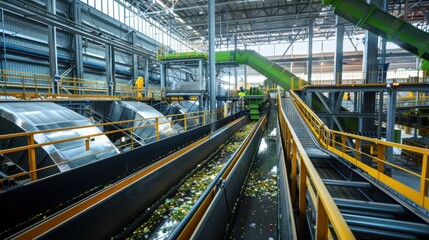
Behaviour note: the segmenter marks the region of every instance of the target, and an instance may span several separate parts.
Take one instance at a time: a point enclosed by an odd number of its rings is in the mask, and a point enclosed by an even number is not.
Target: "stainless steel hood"
[[[9,102],[7,103],[0,103],[0,134],[5,134],[21,132],[29,132],[42,130],[80,126],[93,125],[89,120],[75,112],[66,108],[50,102]],[[45,146],[36,150],[37,166],[39,168],[55,164],[57,167],[37,173],[40,176],[46,176],[57,172],[61,172],[111,156],[120,153],[105,135],[101,135],[91,139],[90,144],[90,149],[87,151],[85,147],[85,140],[83,139]],[[35,142],[41,143],[99,133],[103,132],[96,127],[85,128],[38,134],[35,135]],[[6,157],[13,161],[24,169],[28,169],[28,157],[26,152],[16,153],[7,154]],[[27,142],[26,138],[12,138],[0,140],[1,149],[11,148],[21,146],[25,146]],[[70,160],[74,161],[64,163]]]

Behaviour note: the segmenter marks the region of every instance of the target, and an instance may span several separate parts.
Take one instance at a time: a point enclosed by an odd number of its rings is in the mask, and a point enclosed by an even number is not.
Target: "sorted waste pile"
[[[127,239],[164,239],[168,238],[180,222],[186,215],[190,211],[192,207],[210,184],[216,177],[216,176],[222,169],[230,157],[239,147],[248,134],[249,134],[255,123],[251,123],[241,128],[229,141],[228,141],[220,147],[221,149],[217,154],[198,171],[187,179],[184,183],[173,195],[169,197],[155,210],[151,216],[136,229],[133,232]],[[197,168],[201,167],[199,164]]]

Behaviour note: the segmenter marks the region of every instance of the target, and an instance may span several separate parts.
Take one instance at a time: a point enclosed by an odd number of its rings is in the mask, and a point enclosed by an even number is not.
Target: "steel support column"
[[[387,39],[382,37],[381,40],[381,44],[380,59],[379,63],[382,67],[381,73],[379,74],[381,79],[379,79],[381,83],[385,83],[386,76],[384,76],[385,72],[384,71],[384,66],[386,63],[386,49]],[[381,140],[382,134],[382,117],[383,109],[384,95],[384,91],[380,91],[379,94],[378,112],[377,127],[377,138]],[[383,11],[388,12],[388,8],[389,0],[383,0]]]
[[[138,67],[139,69],[138,56],[138,55],[134,53],[132,54],[133,64],[133,81],[135,81],[139,76]],[[136,31],[134,31],[130,34],[132,34],[132,43],[133,47],[137,47],[137,35]],[[146,76],[145,75],[145,80],[148,80]]]
[[[83,62],[82,45],[82,37],[78,34],[74,34],[74,51],[75,71],[75,77],[80,79],[84,78]],[[77,24],[81,24],[81,4],[79,0],[73,0],[73,12],[74,20]]]
[[[202,59],[199,59],[198,62],[198,74],[199,86],[199,90],[202,91],[204,90],[204,86],[203,69],[203,63]],[[201,92],[201,94],[198,99],[199,99],[199,109],[202,110],[203,108],[203,95]]]
[[[234,86],[235,90],[239,90],[237,89],[238,87],[238,66],[234,67]],[[235,33],[234,38],[234,50],[237,51],[237,36]]]
[[[216,82],[215,65],[215,0],[209,0],[208,3],[209,37],[209,53],[210,75],[210,110],[215,110],[216,108],[216,91],[215,86]],[[214,114],[214,116],[213,120],[216,120],[216,114]]]
[[[395,88],[391,88],[389,93],[388,104],[387,112],[386,131],[386,140],[392,142],[394,141],[395,118],[396,111],[397,97],[397,91]],[[386,156],[386,161],[388,162],[392,162],[393,152],[393,148],[388,146]],[[387,164],[385,168],[389,168]]]
[[[336,45],[334,69],[335,83],[338,84],[342,84],[343,60],[343,50],[344,30],[344,24],[345,20],[342,18],[338,16],[336,16]]]
[[[59,75],[58,73],[57,48],[56,27],[52,25],[48,25],[48,34],[49,56],[49,68],[51,81],[52,93],[57,93],[56,81],[56,77]],[[56,15],[56,1],[54,0],[48,0],[47,3],[47,11],[52,14]]]
[[[368,84],[377,83],[378,75],[378,36],[368,31],[365,31],[365,46],[363,59],[363,63],[364,83]],[[362,99],[362,109],[363,113],[375,113],[376,92],[364,92]],[[366,118],[364,122],[361,118],[362,131],[367,132],[371,132],[376,131],[374,122],[376,118]],[[367,0],[368,4],[370,2],[376,4],[378,7],[380,4],[380,0],[373,0],[371,1]]]
[[[383,69],[386,62],[386,49],[387,39],[385,38],[381,38],[381,46],[380,59],[380,63],[382,67],[383,65]],[[383,0],[383,10],[384,12],[388,12],[388,8],[389,0]],[[383,80],[386,78],[382,75],[381,75],[381,79]],[[381,73],[382,74],[384,74],[384,69]]]
[[[146,58],[145,61],[144,80],[145,79],[144,87],[146,96],[147,96],[149,89],[149,59]]]
[[[114,47],[112,46],[106,45],[105,48],[106,71],[106,83],[108,87],[107,95],[114,95],[115,91],[116,80],[115,77],[115,60]]]
[[[384,98],[384,91],[380,91],[379,94],[378,110],[377,123],[377,139],[381,139],[382,135],[382,121]]]
[[[313,39],[313,18],[309,18],[309,22],[308,35],[308,56],[307,67],[308,83],[311,84],[312,78],[312,57]]]
[[[248,88],[247,87],[247,79],[248,71],[247,66],[248,65],[244,64],[244,89]],[[246,45],[244,46],[245,50],[247,50],[247,46]]]
[[[160,79],[161,95],[161,99],[164,99],[164,95],[163,94],[166,84],[166,72],[165,63],[161,62],[160,63]]]

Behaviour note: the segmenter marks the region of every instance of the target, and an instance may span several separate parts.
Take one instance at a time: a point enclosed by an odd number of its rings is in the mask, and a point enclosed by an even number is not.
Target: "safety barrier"
[[[74,141],[81,141],[85,146],[86,150],[91,149],[91,139],[97,136],[121,133],[129,136],[129,140],[116,147],[120,147],[123,148],[128,147],[132,149],[140,144],[135,142],[135,130],[150,127],[155,127],[155,135],[140,140],[145,142],[150,141],[157,141],[161,139],[160,132],[161,126],[167,124],[172,126],[175,124],[182,124],[182,131],[187,131],[203,125],[209,124],[215,120],[214,115],[217,111],[202,111],[198,112],[192,112],[192,114],[176,114],[164,116],[120,121],[81,126],[77,126],[29,132],[0,135],[0,139],[27,138],[27,145],[6,149],[0,149],[0,155],[15,153],[28,154],[29,164],[29,171],[24,172],[8,176],[6,178],[0,179],[0,187],[3,182],[11,179],[23,177],[28,175],[31,181],[34,181],[38,179],[37,172],[51,168],[63,164],[67,164],[71,162],[79,160],[79,158],[73,159],[42,168],[37,168],[36,149],[42,147],[62,143]],[[153,123],[135,127],[127,127],[120,129],[104,132],[76,137],[41,143],[35,143],[35,135],[55,132],[61,136],[61,131],[65,131],[95,127],[102,127],[138,123],[143,121],[152,121]],[[102,151],[93,153],[92,156],[103,152],[113,150],[110,148]],[[188,125],[190,120],[195,124]],[[90,156],[89,154],[84,157]]]
[[[371,72],[371,71],[366,72],[358,71],[359,72],[353,71],[342,72],[337,74],[330,72],[323,72],[321,73],[313,72],[311,84],[314,85],[332,85],[337,83],[336,79],[341,79],[341,84],[365,84],[365,75],[375,76],[381,79],[387,79],[387,82],[410,83],[426,83],[427,79],[425,72],[419,69],[414,69],[410,70],[402,70],[388,71],[383,73],[382,71]],[[385,76],[381,75],[385,73]]]
[[[283,110],[281,103],[280,93],[278,92],[277,96],[278,112],[278,116],[281,133],[286,155],[286,160],[290,161],[291,171],[291,195],[292,203],[296,208],[297,192],[298,190],[298,211],[299,215],[298,228],[298,238],[303,240],[305,232],[307,208],[306,196],[308,191],[315,204],[316,210],[316,239],[328,239],[328,236],[332,237],[328,227],[330,222],[335,232],[336,236],[340,239],[355,239],[351,231],[319,175],[303,147],[300,142],[298,137],[291,126]]]
[[[426,149],[374,139],[337,131],[329,129],[307,105],[291,90],[291,97],[296,107],[320,144],[331,152],[336,154],[362,170],[374,179],[389,187],[413,202],[429,211],[429,200],[428,196],[429,178],[429,170],[428,159],[429,151]],[[405,152],[409,154],[418,154],[422,156],[421,171],[412,171],[393,163],[394,157],[388,158],[394,150]],[[395,179],[391,174],[396,171],[400,171],[407,176],[406,182],[403,180]],[[419,187],[417,189],[409,183],[413,180],[419,183]]]
[[[51,77],[49,75],[15,71],[9,70],[2,70],[0,76],[0,95],[3,95],[26,99],[30,98],[55,98],[59,97],[64,98],[102,98],[125,99],[135,99],[140,100],[144,98],[159,99],[163,96],[166,96],[165,89],[159,88],[138,89],[137,86],[120,83],[109,86],[106,81],[99,80],[64,77],[60,77],[58,82],[53,84]]]

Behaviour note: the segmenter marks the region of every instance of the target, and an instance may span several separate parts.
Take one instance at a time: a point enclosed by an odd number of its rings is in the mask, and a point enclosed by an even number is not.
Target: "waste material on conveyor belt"
[[[244,195],[240,201],[239,207],[236,216],[232,223],[231,228],[226,239],[264,239],[273,240],[278,238],[277,228],[278,216],[278,171],[276,154],[276,143],[275,139],[277,130],[276,126],[277,112],[273,103],[268,118],[267,128],[263,133],[258,152],[253,163],[244,191]]]
[[[162,204],[154,211],[151,216],[142,223],[138,228],[134,230],[132,234],[127,237],[127,239],[166,239],[174,230],[190,210],[195,203],[205,190],[215,178],[218,173],[228,161],[231,156],[239,147],[256,123],[252,122],[242,128],[228,141],[223,145],[211,159],[202,166],[198,165],[199,170],[189,177],[178,189],[172,196],[167,196]],[[147,211],[151,211],[150,207]]]

